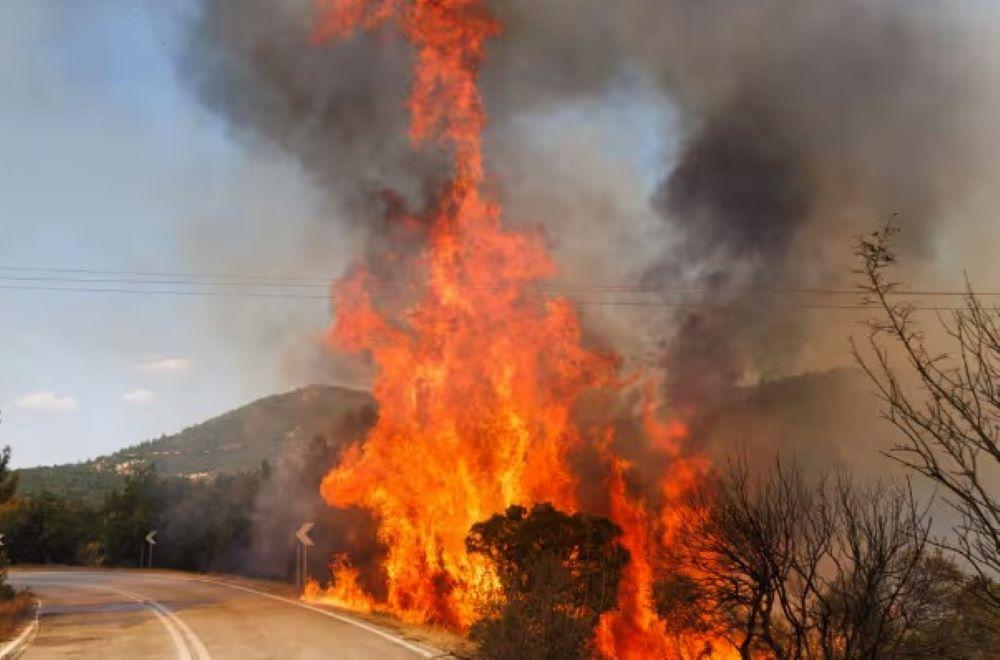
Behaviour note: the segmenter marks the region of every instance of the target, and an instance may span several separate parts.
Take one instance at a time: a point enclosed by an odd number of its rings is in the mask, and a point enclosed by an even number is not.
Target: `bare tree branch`
[[[887,279],[885,271],[896,262],[890,245],[895,229],[890,226],[858,241],[860,289],[865,299],[878,305],[882,317],[869,321],[868,356],[852,344],[855,358],[873,382],[884,405],[883,415],[901,431],[905,440],[893,446],[887,455],[941,486],[960,521],[954,526],[954,539],[947,544],[976,570],[987,586],[1000,570],[1000,450],[1000,328],[997,309],[985,309],[967,282],[963,308],[938,319],[953,352],[932,353],[913,317],[913,304],[893,301],[898,286]],[[907,368],[904,372],[918,383],[918,387],[907,389],[890,358],[890,347],[899,351]],[[1000,598],[994,588],[986,588],[983,593],[1000,615]]]

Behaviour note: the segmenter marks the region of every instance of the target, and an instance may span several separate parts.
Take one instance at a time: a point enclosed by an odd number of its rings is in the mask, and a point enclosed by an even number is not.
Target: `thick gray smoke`
[[[327,434],[295,439],[271,468],[258,495],[253,518],[252,540],[253,556],[242,569],[266,577],[291,579],[295,572],[294,560],[297,544],[292,533],[302,522],[313,522],[317,527],[309,534],[315,546],[309,559],[309,575],[324,578],[328,573],[330,558],[342,554],[349,556],[352,564],[361,570],[366,588],[378,594],[382,584],[377,568],[382,551],[375,540],[375,525],[370,515],[360,509],[333,509],[325,503],[319,492],[322,479],[339,462],[341,453],[348,445],[364,435],[373,423],[375,414],[370,404],[358,404],[366,398],[364,394],[345,391],[340,395],[350,402]]]
[[[504,24],[504,33],[492,42],[481,80],[491,121],[487,142],[489,164],[512,215],[545,223],[567,277],[590,276],[609,284],[640,283],[662,290],[662,301],[680,308],[643,325],[624,308],[613,308],[597,320],[618,333],[658,337],[667,390],[676,405],[701,409],[725,399],[740,384],[848,363],[845,338],[860,315],[804,308],[852,304],[854,296],[818,296],[800,289],[850,287],[852,239],[892,218],[901,226],[904,258],[921,285],[932,286],[976,263],[957,264],[941,259],[975,228],[976,218],[998,209],[996,168],[987,167],[1000,135],[993,125],[999,106],[995,9],[973,0],[945,4],[920,0],[496,0],[491,5]],[[378,243],[388,237],[384,200],[419,209],[443,174],[441,153],[412,150],[405,133],[409,48],[390,30],[316,48],[307,44],[313,4],[310,0],[203,0],[184,69],[198,94],[245,138],[278,147],[299,160],[341,213],[337,217]],[[542,145],[534,119],[559,117],[567,109],[620,103],[623,85],[657,101],[662,125],[676,131],[663,141],[678,146],[661,157],[656,186],[641,185],[642,174],[617,165],[587,133]]]
[[[365,202],[386,186],[406,191],[414,173],[433,171],[424,154],[411,149],[406,140],[407,115],[404,106],[409,68],[406,49],[397,41],[346,42],[327,48],[309,47],[311,4],[310,0],[234,2],[210,0],[203,3],[183,69],[207,106],[225,116],[244,139],[268,141],[298,158],[320,187],[329,190],[335,204],[349,208]],[[355,207],[353,215],[363,215]]]
[[[312,0],[242,0],[203,0],[190,32],[190,48],[181,69],[205,105],[225,118],[241,138],[282,149],[297,158],[340,211],[337,220],[364,224],[376,241],[385,230],[383,208],[403,201],[410,210],[420,210],[447,172],[445,156],[432,149],[414,149],[408,137],[409,116],[405,107],[412,65],[409,45],[391,29],[319,46],[310,46],[310,31],[315,19]],[[606,11],[581,6],[577,13],[591,18],[574,24],[579,40],[553,42],[552,52],[545,52],[545,42],[561,21],[557,14],[532,16],[531,2],[504,3],[500,9],[513,35],[520,34],[533,45],[526,53],[512,43],[498,42],[486,80],[489,111],[497,120],[497,132],[509,137],[503,120],[541,108],[558,106],[568,98],[600,91],[594,76],[606,81],[621,66],[621,57],[611,58],[602,65],[589,56],[590,44],[608,31]],[[580,61],[581,67],[538,67],[539,59],[550,62]]]
[[[697,373],[772,375],[788,368],[801,346],[816,337],[800,306],[854,303],[853,297],[806,297],[787,289],[844,287],[850,280],[850,239],[894,217],[902,227],[908,255],[916,260],[932,256],[937,230],[950,203],[979,182],[975,158],[982,153],[984,99],[971,72],[982,55],[961,19],[921,2],[657,2],[658,11],[646,6],[624,21],[643,19],[666,28],[661,38],[637,38],[639,53],[695,123],[672,170],[659,187],[653,202],[678,235],[678,249],[649,273],[650,277],[702,285],[708,293],[692,298],[705,304],[685,318],[668,357],[668,369],[687,394],[699,394]]]

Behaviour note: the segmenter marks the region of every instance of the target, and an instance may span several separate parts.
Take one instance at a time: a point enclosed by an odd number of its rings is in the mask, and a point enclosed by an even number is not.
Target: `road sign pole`
[[[153,551],[156,544],[155,538],[157,534],[157,530],[151,530],[145,537],[146,544],[147,544],[149,549],[148,558],[148,567],[151,568],[153,567]]]
[[[311,522],[305,522],[295,531],[295,537],[297,541],[296,550],[296,586],[300,593],[304,590],[306,581],[308,576],[307,557],[307,548],[315,544],[308,535],[315,525]]]

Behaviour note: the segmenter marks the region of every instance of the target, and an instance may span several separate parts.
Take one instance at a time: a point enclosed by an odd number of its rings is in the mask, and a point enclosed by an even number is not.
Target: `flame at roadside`
[[[623,530],[622,545],[630,552],[630,562],[626,567],[619,586],[618,607],[602,617],[597,630],[597,646],[603,655],[614,658],[704,658],[738,657],[723,640],[704,633],[684,632],[679,636],[666,636],[664,622],[658,618],[653,605],[654,563],[659,549],[674,542],[680,518],[680,509],[686,505],[681,499],[709,467],[704,460],[691,457],[683,458],[680,453],[688,433],[682,425],[661,423],[655,416],[651,399],[647,398],[644,415],[644,425],[655,450],[673,459],[659,483],[660,495],[658,511],[629,492],[626,483],[631,464],[614,453],[610,435],[597,447],[608,472],[606,486],[610,501],[609,515]],[[647,397],[652,393],[647,387]]]
[[[349,564],[348,560],[343,554],[334,557],[330,567],[333,579],[331,584],[325,588],[321,587],[317,581],[313,579],[307,581],[303,595],[306,600],[318,601],[341,608],[363,613],[370,613],[373,609],[374,602],[371,596],[359,585],[359,571]]]
[[[311,583],[305,597],[363,611],[388,610],[407,621],[436,624],[464,632],[476,619],[479,587],[496,581],[486,560],[466,552],[464,540],[471,525],[513,505],[546,502],[569,512],[578,510],[579,479],[572,469],[572,457],[588,443],[588,433],[574,422],[574,413],[587,391],[621,387],[618,358],[611,352],[585,346],[579,316],[570,300],[543,295],[538,285],[556,273],[540,234],[503,227],[499,202],[492,196],[484,173],[481,135],[487,119],[476,82],[486,40],[501,31],[481,0],[318,0],[317,42],[344,37],[357,29],[393,24],[413,43],[416,63],[408,106],[412,116],[411,138],[416,146],[432,141],[452,153],[453,174],[429,210],[402,219],[415,250],[391,252],[360,266],[333,293],[339,305],[328,339],[335,349],[369,353],[378,369],[373,391],[379,406],[378,420],[363,442],[353,445],[324,480],[320,490],[331,507],[364,507],[375,516],[385,553],[386,597],[378,600],[360,588],[357,572],[339,557],[333,564],[333,584],[325,590]],[[703,466],[682,456],[683,428],[657,422],[648,404],[646,425],[652,449],[671,459],[655,504],[630,494],[626,485],[630,465],[614,453],[612,430],[596,445],[608,475],[606,486],[610,517],[624,529],[623,542],[632,557],[621,584],[618,609],[604,617],[598,632],[599,649],[610,657],[667,657],[681,653],[667,638],[652,609],[653,546],[669,540],[671,511]],[[379,273],[392,263],[393,282]]]

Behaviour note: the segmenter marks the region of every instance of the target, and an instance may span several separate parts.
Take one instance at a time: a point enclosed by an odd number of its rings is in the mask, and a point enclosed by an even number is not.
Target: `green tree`
[[[16,563],[58,563],[67,564],[76,562],[78,552],[85,540],[93,540],[97,534],[96,514],[84,503],[68,500],[51,493],[44,492],[28,498],[14,498],[0,509],[0,528],[10,541],[7,547],[10,559]]]
[[[16,493],[18,484],[18,472],[10,469],[11,449],[9,446],[5,446],[0,456],[0,505],[13,498]]]
[[[157,477],[152,466],[144,465],[137,468],[130,474],[121,490],[116,489],[106,496],[101,508],[102,523],[102,536],[106,561],[112,565],[138,565],[140,549],[143,547],[145,535],[155,528],[158,512],[163,510],[163,495],[160,481]]]
[[[259,472],[242,472],[235,475],[222,475],[210,481],[193,483],[179,477],[164,483],[164,508],[157,521],[161,544],[158,548],[162,565],[190,570],[237,571],[245,568],[242,559],[249,554],[254,510],[261,477]]]
[[[495,566],[503,593],[487,600],[483,617],[472,629],[471,636],[479,645],[481,654],[484,658],[541,660],[590,657],[594,655],[594,630],[602,613],[614,608],[621,572],[629,560],[628,552],[618,542],[623,530],[607,519],[581,514],[567,515],[547,503],[535,505],[530,511],[520,506],[512,506],[506,512],[474,525],[465,540],[469,552],[487,557]]]
[[[9,446],[5,446],[0,456],[0,506],[6,505],[14,496],[17,488],[18,474],[10,469],[9,464],[11,456],[11,450]],[[0,552],[0,600],[11,600],[15,595],[15,590],[7,583],[8,574],[9,558],[5,547]]]

